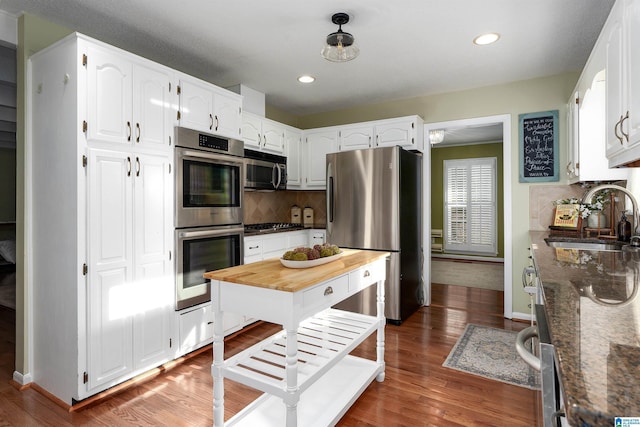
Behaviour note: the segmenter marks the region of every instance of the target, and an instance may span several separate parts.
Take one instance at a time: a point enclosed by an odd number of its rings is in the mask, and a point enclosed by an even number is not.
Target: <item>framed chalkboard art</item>
[[[519,115],[519,182],[550,182],[559,181],[559,169],[558,110],[553,110]]]

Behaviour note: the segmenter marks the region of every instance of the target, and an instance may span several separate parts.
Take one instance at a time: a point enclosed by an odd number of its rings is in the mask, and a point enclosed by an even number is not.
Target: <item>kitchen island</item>
[[[284,268],[277,258],[205,273],[204,277],[211,280],[212,303],[214,312],[214,362],[211,369],[214,382],[214,426],[224,426],[224,378],[246,384],[265,393],[228,421],[227,425],[266,426],[325,426],[335,424],[373,380],[384,381],[384,286],[387,252],[352,250],[345,250],[339,259],[320,266],[303,269]],[[225,311],[243,314],[248,317],[282,325],[284,330],[224,361],[223,315]],[[331,309],[333,305],[373,284],[377,284],[377,317]],[[376,361],[348,355],[372,333],[377,333]]]
[[[548,246],[545,240],[549,233],[531,231],[530,235],[533,258],[542,289],[544,306],[550,337],[555,350],[567,418],[572,426],[613,426],[615,417],[640,417],[640,298],[637,293],[640,280],[640,266],[638,262],[625,261],[621,251],[571,249]]]

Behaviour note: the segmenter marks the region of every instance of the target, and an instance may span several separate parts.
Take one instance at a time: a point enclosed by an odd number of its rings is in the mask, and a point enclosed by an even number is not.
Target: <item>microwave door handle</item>
[[[276,187],[277,189],[276,182],[276,172],[275,170],[276,166],[274,163],[272,166],[272,176],[271,183],[275,190]]]
[[[276,163],[275,167],[277,171],[278,179],[276,186],[275,186],[277,190],[279,188],[282,180],[282,171],[281,167],[277,164]]]

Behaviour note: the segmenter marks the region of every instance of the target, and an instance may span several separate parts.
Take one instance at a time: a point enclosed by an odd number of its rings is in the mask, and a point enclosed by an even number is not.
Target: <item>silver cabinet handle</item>
[[[219,120],[217,114],[215,117],[215,130],[217,131],[219,127]]]
[[[210,114],[210,130],[214,129],[213,128],[213,116],[214,115]]]
[[[614,133],[616,137],[619,141],[622,146],[623,143],[623,138],[619,135],[618,131],[618,127],[620,125],[621,127],[622,117],[623,116],[621,116],[618,122],[615,124],[614,129]]]
[[[629,142],[629,134],[624,132],[623,125],[625,120],[629,119],[629,111],[627,111],[625,116],[624,117],[623,119],[621,116],[620,127],[620,132],[626,141]]]
[[[257,245],[259,246],[249,246],[249,249],[257,249],[261,246]]]
[[[132,131],[131,124],[128,120],[127,122],[127,141],[131,141]]]
[[[131,158],[129,157],[127,157],[127,176],[131,176]]]
[[[331,286],[329,286],[325,289],[324,294],[324,296],[327,296],[333,294],[333,290]]]
[[[140,141],[141,131],[139,123],[136,123],[136,142],[139,143]]]
[[[365,270],[364,275],[364,277],[369,277],[371,275],[369,270]]]
[[[139,177],[140,175],[140,171],[141,169],[140,164],[139,157],[136,157],[136,177]]]

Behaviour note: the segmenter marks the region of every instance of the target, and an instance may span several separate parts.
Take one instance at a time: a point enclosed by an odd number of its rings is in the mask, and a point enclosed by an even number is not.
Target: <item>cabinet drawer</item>
[[[345,274],[327,283],[324,283],[307,290],[303,294],[303,308],[305,311],[312,308],[323,307],[329,307],[345,298],[348,294],[349,276]]]
[[[269,236],[263,238],[262,247],[263,245],[263,253],[274,252],[283,252],[287,247],[287,238],[286,233],[278,233],[277,235]]]
[[[260,257],[262,253],[262,238],[244,238],[244,254],[245,258],[253,257],[257,256]]]
[[[351,294],[357,292],[370,285],[381,280],[385,280],[385,260],[382,260],[375,263],[352,272],[349,275],[349,293]]]

